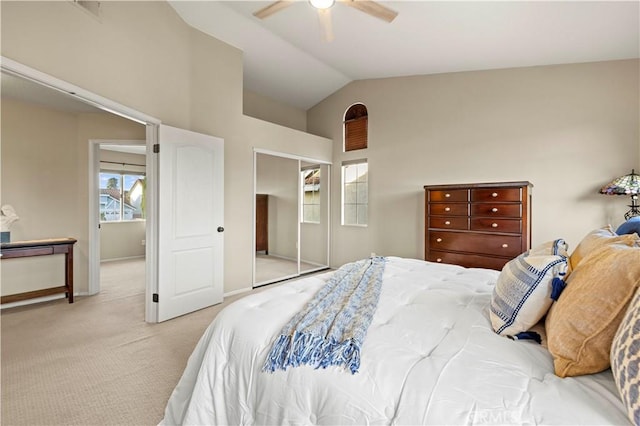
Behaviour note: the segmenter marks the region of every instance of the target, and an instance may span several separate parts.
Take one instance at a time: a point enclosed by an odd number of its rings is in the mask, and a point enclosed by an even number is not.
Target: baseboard
[[[65,294],[62,293],[53,295],[49,296],[46,296],[14,302],[2,304],[0,304],[0,310],[5,309],[17,307],[30,305],[40,303],[66,298]],[[74,292],[74,298],[86,296],[90,296],[89,292]]]
[[[2,304],[0,306],[0,310],[5,309],[22,306],[51,301],[65,298],[65,296],[62,292],[61,294],[40,297],[31,299]]]
[[[145,255],[141,255],[139,256],[134,256],[118,258],[108,259],[101,260],[100,263],[105,263],[117,261],[129,260],[140,259],[144,259],[145,257]]]
[[[225,298],[251,291],[254,288],[248,287],[250,288],[245,288],[228,292],[223,294],[224,299]]]

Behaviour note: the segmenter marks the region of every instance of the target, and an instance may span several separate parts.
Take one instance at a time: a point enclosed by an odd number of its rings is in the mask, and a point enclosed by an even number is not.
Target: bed
[[[535,326],[543,342],[510,339],[495,332],[489,315],[492,296],[501,271],[477,269],[405,258],[387,256],[379,302],[362,346],[360,370],[353,374],[341,367],[316,368],[303,366],[270,372],[261,371],[265,360],[280,330],[329,280],[334,271],[283,284],[238,300],[224,309],[207,329],[190,358],[183,375],[168,402],[162,424],[240,424],[244,425],[307,424],[582,424],[629,424],[630,418],[610,368],[597,373],[560,378],[554,371],[554,358],[547,349],[544,322]]]

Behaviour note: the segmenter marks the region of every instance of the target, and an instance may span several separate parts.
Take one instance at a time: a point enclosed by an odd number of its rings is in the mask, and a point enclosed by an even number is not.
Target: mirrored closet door
[[[329,186],[328,182],[330,164],[280,153],[256,151],[254,155],[255,197],[254,210],[255,218],[254,287],[296,277],[302,274],[329,268]]]

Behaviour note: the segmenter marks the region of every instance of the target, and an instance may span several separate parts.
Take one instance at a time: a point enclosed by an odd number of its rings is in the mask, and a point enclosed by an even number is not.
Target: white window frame
[[[321,205],[321,195],[322,179],[321,170],[320,166],[313,166],[309,167],[303,167],[300,172],[301,183],[300,187],[302,192],[300,198],[300,223],[309,224],[320,224],[321,222],[320,218],[321,214],[320,213],[322,208]],[[305,174],[310,171],[317,171],[320,176],[320,181],[317,190],[312,191],[315,195],[314,200],[317,200],[317,202],[311,203],[307,203],[305,197]],[[318,216],[319,216],[317,221],[307,220],[305,218],[305,206],[318,206]]]
[[[120,219],[116,220],[103,220],[100,211],[99,212],[100,217],[99,220],[100,223],[117,223],[126,222],[145,221],[147,217],[139,218],[125,219],[124,208],[125,210],[124,195],[124,181],[125,175],[136,176],[142,176],[146,177],[146,174],[143,172],[125,171],[120,170],[100,169],[99,174],[100,175],[104,174],[102,173],[108,174],[119,175],[118,183],[120,192],[119,209],[119,213]],[[101,198],[103,194],[100,193]]]
[[[342,226],[367,227],[369,222],[368,207],[369,196],[368,192],[369,186],[369,174],[368,159],[358,159],[360,160],[345,161],[342,163],[341,174],[341,222]],[[364,189],[366,192],[366,203],[362,203],[357,201],[354,203],[346,203],[346,194],[347,190],[346,185],[354,182],[346,182],[346,171],[349,166],[359,165],[364,164],[368,167],[366,172],[367,178],[365,182]],[[366,209],[366,223],[358,223],[359,216],[356,212],[356,223],[346,223],[345,218],[346,205],[355,205],[356,209],[362,208]],[[364,182],[358,182],[361,184]]]

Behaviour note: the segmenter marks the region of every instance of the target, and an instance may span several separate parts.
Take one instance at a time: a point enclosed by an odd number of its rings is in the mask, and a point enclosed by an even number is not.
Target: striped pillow
[[[496,333],[507,336],[524,337],[532,337],[524,333],[529,330],[543,318],[565,285],[563,280],[568,268],[568,247],[564,240],[559,239],[546,243],[520,255],[506,264],[499,275],[491,300],[490,315],[492,326]]]
[[[631,302],[613,340],[610,354],[611,362],[611,369],[622,400],[627,408],[628,414],[633,424],[640,425],[640,290],[638,290]]]

